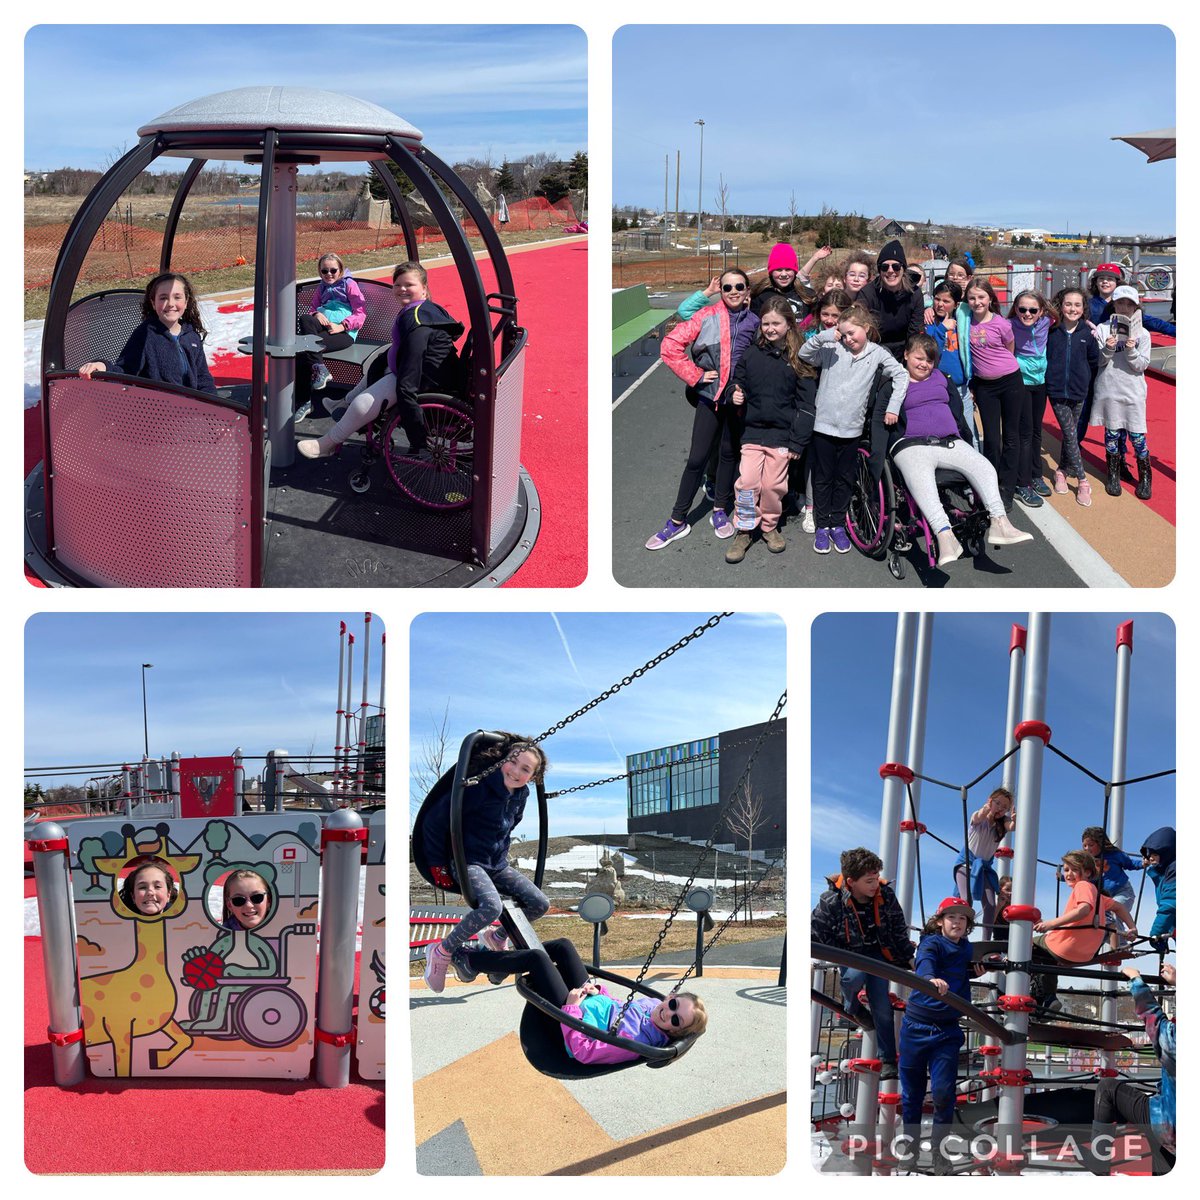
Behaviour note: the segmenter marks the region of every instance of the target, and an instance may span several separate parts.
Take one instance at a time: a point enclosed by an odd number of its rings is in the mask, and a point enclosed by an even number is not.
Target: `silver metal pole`
[[[705,120],[699,119],[693,123],[700,127],[699,181],[698,188],[697,215],[697,256],[701,251],[702,207],[703,156],[703,145]]]
[[[355,790],[357,800],[361,804],[364,798],[365,780],[366,728],[368,711],[368,685],[371,624],[372,616],[371,612],[366,612],[364,620],[364,643],[362,683],[357,745]]]
[[[351,696],[354,656],[355,635],[351,632],[348,636],[348,661],[343,708],[344,731],[342,741],[342,761],[339,773],[339,789],[344,796],[350,789],[351,771],[350,767],[351,739]]]
[[[179,752],[176,750],[171,753],[169,772],[169,788],[174,817],[181,817],[181,765]]]
[[[268,322],[267,341],[281,356],[271,356],[268,373],[268,425],[272,468],[286,468],[294,464],[295,440],[292,420],[295,360],[287,351],[294,349],[296,332],[296,220],[297,168],[295,163],[275,161],[267,204],[267,268]]]
[[[86,1073],[86,1056],[76,966],[76,942],[73,920],[69,870],[69,848],[65,832],[57,822],[45,821],[36,825],[29,843],[34,869],[48,1007],[52,1062],[55,1082],[60,1086],[73,1086],[82,1082]]]
[[[234,769],[235,815],[240,815],[247,807],[245,796],[245,773],[242,747],[236,747],[233,753]]]
[[[1009,679],[1002,753],[1008,753],[1016,744],[1014,732],[1019,719],[1026,650],[1027,632],[1025,628],[1014,623],[1011,629],[1009,653]],[[1018,756],[1014,755],[1005,761],[1002,773],[1002,785],[1016,795]],[[1008,857],[1001,857],[998,875],[1003,878],[1012,874]],[[1003,841],[1002,845],[1011,846],[1012,836],[1010,832]]]
[[[915,772],[923,772],[929,678],[933,635],[933,613],[921,613],[918,618],[912,702],[911,725],[905,763]],[[914,924],[912,905],[915,877],[916,850],[918,834],[915,830],[899,839],[899,857],[895,890],[902,909]],[[921,780],[916,778],[902,796],[901,821],[920,820]],[[908,802],[908,792],[912,797],[911,808]]]
[[[359,814],[351,809],[337,809],[325,819],[322,835],[322,866],[320,914],[321,948],[319,967],[317,1011],[316,1079],[324,1087],[336,1088],[348,1086],[354,1035],[352,1019],[355,947],[361,855],[360,846],[366,839],[366,830]]]
[[[386,658],[386,632],[382,632],[381,637],[380,664],[379,693],[378,710],[381,720],[381,731],[385,730],[383,718],[386,714],[385,703],[385,680]]]
[[[1013,904],[1019,909],[1036,905],[1037,847],[1045,740],[1034,730],[1040,730],[1049,739],[1045,723],[1051,619],[1050,614],[1030,614],[1028,625],[1027,662],[1022,713],[1017,794],[1021,799],[1020,817],[1016,824],[1013,866]],[[1026,1041],[1030,1014],[1022,1011],[1005,1011],[1005,1027],[1021,1035],[1020,1042],[1003,1047],[999,1062],[1007,1078],[1001,1080],[996,1135],[998,1139],[1000,1159],[1015,1167],[1023,1161],[1022,1129],[1024,1108],[1023,1076],[1026,1070]],[[1011,962],[1027,962],[1031,956],[1033,920],[1027,914],[1010,920],[1008,957]],[[1007,996],[1029,996],[1030,973],[1011,968],[1006,974]]]
[[[332,790],[336,793],[338,789],[339,771],[339,757],[341,753],[341,737],[343,713],[342,699],[345,651],[345,642],[347,631],[346,623],[341,620],[339,635],[339,655],[335,721],[335,738],[333,747]]]

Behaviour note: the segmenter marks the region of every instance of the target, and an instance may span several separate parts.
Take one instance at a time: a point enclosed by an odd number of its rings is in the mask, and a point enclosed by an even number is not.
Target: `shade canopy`
[[[1127,143],[1146,154],[1148,163],[1176,158],[1176,131],[1173,127],[1165,129],[1132,134],[1115,136],[1110,140],[1119,140]]]

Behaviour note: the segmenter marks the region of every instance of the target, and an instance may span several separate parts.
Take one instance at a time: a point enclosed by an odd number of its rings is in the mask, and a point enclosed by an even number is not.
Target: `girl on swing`
[[[515,733],[501,732],[501,740],[476,753],[468,767],[472,778],[501,762],[500,766],[463,791],[462,806],[463,836],[468,878],[478,905],[438,944],[427,952],[424,977],[431,990],[440,994],[453,956],[478,934],[490,951],[501,952],[509,945],[503,931],[490,929],[502,911],[501,894],[513,897],[531,922],[546,914],[550,900],[528,879],[508,863],[512,830],[521,822],[529,793],[529,783],[542,781],[548,762],[540,748]],[[450,830],[450,789],[432,802],[424,822],[424,852],[432,874],[439,886],[461,891],[460,883],[454,877]]]

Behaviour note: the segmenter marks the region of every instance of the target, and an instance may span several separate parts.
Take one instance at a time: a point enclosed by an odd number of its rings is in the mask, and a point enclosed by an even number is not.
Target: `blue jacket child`
[[[1155,884],[1157,908],[1156,917],[1148,935],[1157,951],[1161,953],[1166,951],[1168,938],[1174,936],[1176,928],[1176,889],[1175,885],[1176,865],[1176,830],[1172,827],[1162,827],[1148,835],[1141,848],[1142,859],[1148,859],[1151,854],[1158,860],[1147,865],[1146,874]]]
[[[142,322],[133,332],[111,369],[118,373],[186,387],[216,396],[217,389],[208,367],[200,335],[191,324],[182,321],[178,337],[170,335],[162,323],[153,318]]]
[[[1175,1078],[1176,1048],[1176,1021],[1166,1017],[1154,996],[1154,991],[1139,977],[1131,981],[1131,993],[1137,1014],[1143,1021],[1155,1052],[1163,1065],[1159,1092],[1149,1098],[1149,1113],[1153,1133],[1172,1155],[1176,1148]],[[1173,979],[1169,974],[1170,968],[1164,968],[1164,976]]]

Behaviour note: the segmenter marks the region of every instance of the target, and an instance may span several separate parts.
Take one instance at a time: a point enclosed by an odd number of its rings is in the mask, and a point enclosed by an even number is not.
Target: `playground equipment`
[[[56,263],[43,334],[42,391],[43,460],[26,481],[26,558],[46,582],[66,586],[340,586],[361,581],[392,586],[495,584],[510,576],[528,555],[536,535],[536,491],[519,463],[526,331],[519,326],[512,274],[490,219],[465,183],[424,145],[421,132],[396,115],[363,100],[310,88],[261,86],[218,93],[173,108],[138,129],[139,142],[100,179],[71,222]],[[470,415],[469,439],[457,430],[452,454],[440,425],[429,461],[393,469],[405,490],[377,489],[369,500],[357,500],[342,467],[295,458],[292,412],[295,354],[319,347],[298,333],[296,171],[321,162],[366,162],[385,189],[402,228],[407,259],[420,259],[414,223],[389,166],[404,174],[441,228],[461,282],[467,311],[463,395],[452,398],[454,411]],[[104,291],[73,301],[76,283],[105,216],[143,170],[161,156],[190,159],[164,225],[159,269],[171,270],[174,243],[194,184],[207,163],[229,161],[259,172],[250,387],[223,389],[218,396],[111,373],[83,380],[76,373],[85,361],[113,361],[140,320],[141,290]],[[484,242],[497,290],[488,291],[449,196]],[[385,339],[397,308],[386,286],[369,287],[368,305]],[[370,361],[350,364],[350,375],[370,371]]]
[[[525,1003],[520,1029],[521,1046],[527,1060],[541,1073],[560,1079],[591,1078],[642,1063],[655,1068],[669,1065],[688,1051],[699,1035],[685,1035],[660,1048],[629,1039],[586,1023],[566,1013],[537,993],[524,976],[517,976],[516,987]],[[471,909],[478,905],[468,876],[462,814],[464,789],[502,767],[502,757],[472,777],[470,773],[478,749],[505,743],[499,733],[478,730],[464,738],[455,767],[445,773],[426,796],[414,820],[411,844],[412,861],[423,878],[436,888],[447,889],[446,867],[452,867],[452,883]],[[781,696],[738,781],[720,807],[716,822],[635,980],[590,964],[590,973],[629,991],[611,1029],[619,1028],[628,1008],[638,994],[665,1001],[668,997],[643,982],[672,924],[689,895],[704,859],[724,826],[732,800],[749,777],[757,753],[786,703],[786,692]],[[536,746],[718,624],[729,613],[719,614],[531,741]],[[615,1064],[580,1064],[567,1053],[561,1032],[564,1025],[639,1057]],[[425,853],[424,826],[431,808],[445,800],[448,792],[453,864],[430,864]],[[508,937],[517,948],[536,949],[542,945],[522,911],[506,899],[499,920]],[[539,832],[533,884],[540,888],[544,877],[548,831],[548,795],[543,781],[537,781]],[[736,906],[708,943],[711,948],[737,914]],[[677,993],[697,966],[693,962],[669,994]],[[592,782],[569,790],[596,785]]]
[[[1044,1137],[1061,1121],[1091,1126],[1092,1092],[1081,1083],[1118,1074],[1117,1054],[1135,1052],[1127,1033],[1142,1028],[1117,1022],[1117,978],[1111,970],[1124,956],[1102,948],[1095,961],[1101,971],[1032,962],[1032,932],[1041,915],[1034,905],[1043,756],[1052,752],[1098,785],[1103,793],[1101,826],[1115,845],[1123,838],[1125,787],[1175,773],[1173,769],[1126,779],[1126,752],[1133,621],[1120,623],[1116,637],[1116,676],[1111,771],[1107,779],[1082,765],[1055,745],[1046,719],[1050,616],[1031,613],[1028,629],[1014,624],[1009,649],[1009,686],[1003,756],[966,784],[950,784],[923,773],[925,726],[933,626],[931,615],[899,614],[885,761],[878,771],[883,783],[879,854],[903,911],[912,912],[913,884],[918,884],[922,921],[925,916],[918,843],[923,835],[934,836],[919,819],[922,782],[960,793],[967,873],[972,869],[967,834],[968,792],[1002,766],[1004,784],[1017,794],[1020,813],[1013,846],[1002,845],[996,854],[1001,874],[1012,876],[1012,899],[1004,914],[1009,925],[1008,942],[976,945],[976,957],[1001,969],[975,982],[995,999],[975,1006],[948,994],[940,999],[962,1013],[971,1035],[968,1047],[985,1059],[979,1082],[960,1084],[959,1120],[990,1140],[986,1161],[969,1154],[961,1169],[1019,1173],[1030,1164],[1026,1136],[1035,1132]],[[829,1131],[842,1124],[837,1113],[817,1110],[841,1065],[848,1090],[838,1093],[848,1135],[841,1145],[850,1173],[891,1174],[898,1162],[888,1149],[896,1132],[900,1093],[880,1088],[874,1029],[862,1029],[860,1047],[839,1063],[833,1056],[831,1014],[858,1024],[830,995],[829,966],[854,967],[909,989],[931,994],[929,982],[893,965],[814,942],[812,1044],[814,1059],[814,1124]],[[1099,1021],[1053,1013],[1053,1023],[1037,1020],[1031,978],[1041,971],[1101,981],[1102,1012]],[[1028,1064],[1031,1041],[1098,1052],[1096,1071],[1081,1076],[1035,1077]],[[1058,1165],[1068,1170],[1080,1163],[1067,1152]],[[903,996],[892,994],[893,1006],[903,1008]]]

